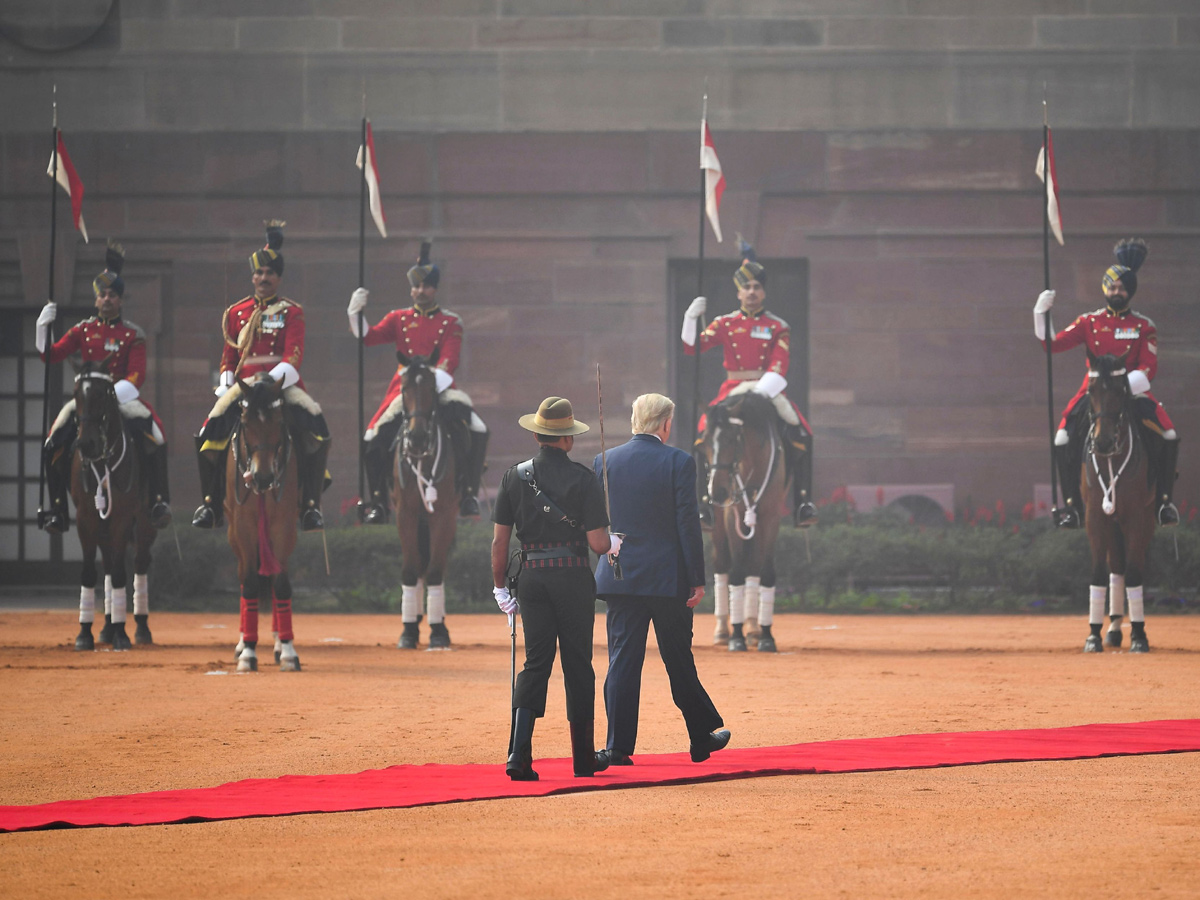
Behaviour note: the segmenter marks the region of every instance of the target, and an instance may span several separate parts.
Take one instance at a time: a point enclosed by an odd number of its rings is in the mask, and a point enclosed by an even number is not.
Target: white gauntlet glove
[[[359,314],[365,310],[369,296],[369,292],[367,289],[360,287],[353,292],[352,296],[347,309],[350,331],[356,337],[360,338],[363,336],[359,332]],[[362,325],[366,326],[365,321]]]
[[[510,590],[506,587],[493,587],[493,593],[500,611],[510,616],[514,615],[518,609],[517,601],[511,597]]]
[[[282,388],[285,389],[295,384],[299,381],[299,374],[297,368],[286,362],[280,362],[270,370],[269,374],[274,380],[282,382]]]
[[[773,398],[779,394],[786,388],[787,382],[783,376],[774,372],[765,372],[751,390],[768,398]]]
[[[1143,394],[1150,390],[1150,382],[1145,372],[1140,369],[1134,369],[1128,373],[1127,377],[1131,392],[1135,396]]]
[[[706,297],[700,296],[695,298],[686,310],[684,316],[681,338],[687,346],[693,346],[696,341],[699,318],[706,313]]]
[[[57,319],[57,305],[52,301],[48,301],[41,311],[36,322],[35,344],[40,354],[46,352],[47,338],[50,325]]]
[[[114,389],[119,404],[125,404],[139,397],[139,389],[129,381],[125,379],[121,379],[114,384]]]
[[[624,536],[614,533],[610,535],[610,547],[606,554],[610,556],[618,556],[622,547],[624,538]]]
[[[214,388],[214,392],[217,397],[221,397],[227,392],[234,382],[234,372],[227,370],[220,374],[218,385]]]
[[[1046,290],[1039,295],[1034,308],[1034,325],[1035,337],[1040,340],[1046,340],[1045,318],[1047,313],[1051,310],[1057,293],[1052,290]]]

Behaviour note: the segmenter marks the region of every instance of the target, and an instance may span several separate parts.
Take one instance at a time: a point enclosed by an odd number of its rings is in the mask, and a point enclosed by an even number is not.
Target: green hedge
[[[935,611],[940,612],[1075,611],[1086,610],[1090,560],[1085,533],[1050,529],[1047,520],[1004,525],[982,524],[923,528],[887,512],[861,516],[839,504],[822,508],[822,524],[805,532],[785,526],[776,545],[777,609],[804,611]],[[396,612],[400,602],[400,549],[394,527],[346,527],[326,531],[331,574],[327,576],[321,534],[302,534],[289,567],[300,611]],[[224,534],[176,528],[182,561],[169,530],[156,543],[151,580],[155,609],[235,608],[237,589],[235,561]],[[1187,525],[1156,534],[1148,566],[1148,599],[1153,609],[1196,611],[1200,569],[1200,527]],[[483,522],[461,522],[445,576],[448,610],[455,613],[492,611],[490,564],[491,525]],[[711,611],[711,597],[699,608]]]

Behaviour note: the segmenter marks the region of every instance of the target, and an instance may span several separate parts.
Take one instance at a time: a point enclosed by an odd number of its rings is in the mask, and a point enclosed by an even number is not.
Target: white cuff
[[[1144,371],[1140,369],[1134,369],[1128,373],[1127,377],[1131,392],[1135,396],[1143,394],[1150,390],[1150,383],[1149,379]]]
[[[684,344],[690,347],[695,345],[698,329],[698,319],[691,317],[685,317],[683,323],[681,337]]]
[[[51,323],[37,325],[35,332],[35,345],[40,355],[46,353],[48,341],[48,333]]]
[[[351,334],[357,338],[361,339],[366,332],[371,327],[364,314],[361,316],[362,328],[362,333],[359,329],[360,313],[348,313],[349,327]]]
[[[119,405],[127,403],[139,397],[139,390],[134,384],[125,379],[121,379],[114,384],[114,388]]]
[[[449,372],[444,369],[438,368],[434,368],[435,378],[435,384],[437,392],[440,393],[450,387],[454,380],[453,376]]]
[[[286,362],[281,362],[271,369],[269,373],[272,378],[278,381],[282,381],[282,388],[286,389],[299,381],[299,374],[295,367]]]
[[[787,386],[787,381],[783,376],[775,372],[766,372],[757,382],[753,390],[770,398],[773,398],[782,392]]]
[[[1034,329],[1035,337],[1039,340],[1046,340],[1046,332],[1045,328],[1046,322],[1046,314],[1034,312]],[[1051,317],[1051,333],[1053,333],[1053,323]]]

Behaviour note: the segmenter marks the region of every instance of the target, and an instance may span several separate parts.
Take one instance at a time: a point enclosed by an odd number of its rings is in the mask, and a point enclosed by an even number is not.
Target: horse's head
[[[1125,363],[1128,351],[1120,356],[1106,355],[1097,357],[1088,348],[1089,378],[1088,394],[1090,418],[1088,441],[1090,452],[1102,457],[1111,456],[1123,450],[1131,419],[1129,412],[1132,395],[1127,376]]]
[[[96,462],[106,457],[110,449],[118,443],[122,423],[112,377],[109,368],[112,355],[99,362],[86,362],[78,370],[75,380],[74,395],[79,431],[77,445],[83,461]]]
[[[759,436],[768,436],[771,418],[776,414],[770,399],[753,392],[733,394],[708,410],[703,446],[710,469],[708,486],[710,501],[719,506],[727,505],[737,500],[732,483],[740,468],[745,467],[747,474],[756,468],[749,444],[756,448],[767,448],[767,443]],[[758,467],[764,474],[767,468],[765,461]]]
[[[290,450],[290,442],[283,411],[282,384],[265,373],[260,373],[248,381],[238,378],[237,383],[241,391],[240,404],[240,427],[245,456],[241,464],[247,486],[253,488],[256,493],[263,493],[277,486],[284,476]]]
[[[414,357],[409,362],[402,375],[401,393],[404,421],[402,436],[402,452],[406,457],[417,458],[430,455],[433,451],[435,430],[434,417],[437,405],[437,393],[435,372],[424,357]]]

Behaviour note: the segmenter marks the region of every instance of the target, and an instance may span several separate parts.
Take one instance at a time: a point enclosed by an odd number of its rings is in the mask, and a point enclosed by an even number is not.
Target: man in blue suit
[[[731,732],[719,729],[725,724],[698,678],[692,651],[693,609],[705,594],[703,548],[695,483],[696,465],[690,454],[667,445],[673,423],[674,403],[664,395],[651,393],[638,397],[633,404],[631,440],[607,454],[607,475],[613,532],[626,535],[617,560],[624,576],[618,581],[609,556],[602,557],[596,571],[597,596],[606,601],[609,667],[603,691],[609,724],[606,755],[611,765],[631,765],[638,729],[641,677],[649,625],[653,621],[658,647],[670,680],[673,700],[683,714],[689,735],[691,759],[699,763],[728,744]],[[603,478],[603,458],[597,455],[593,468]]]

